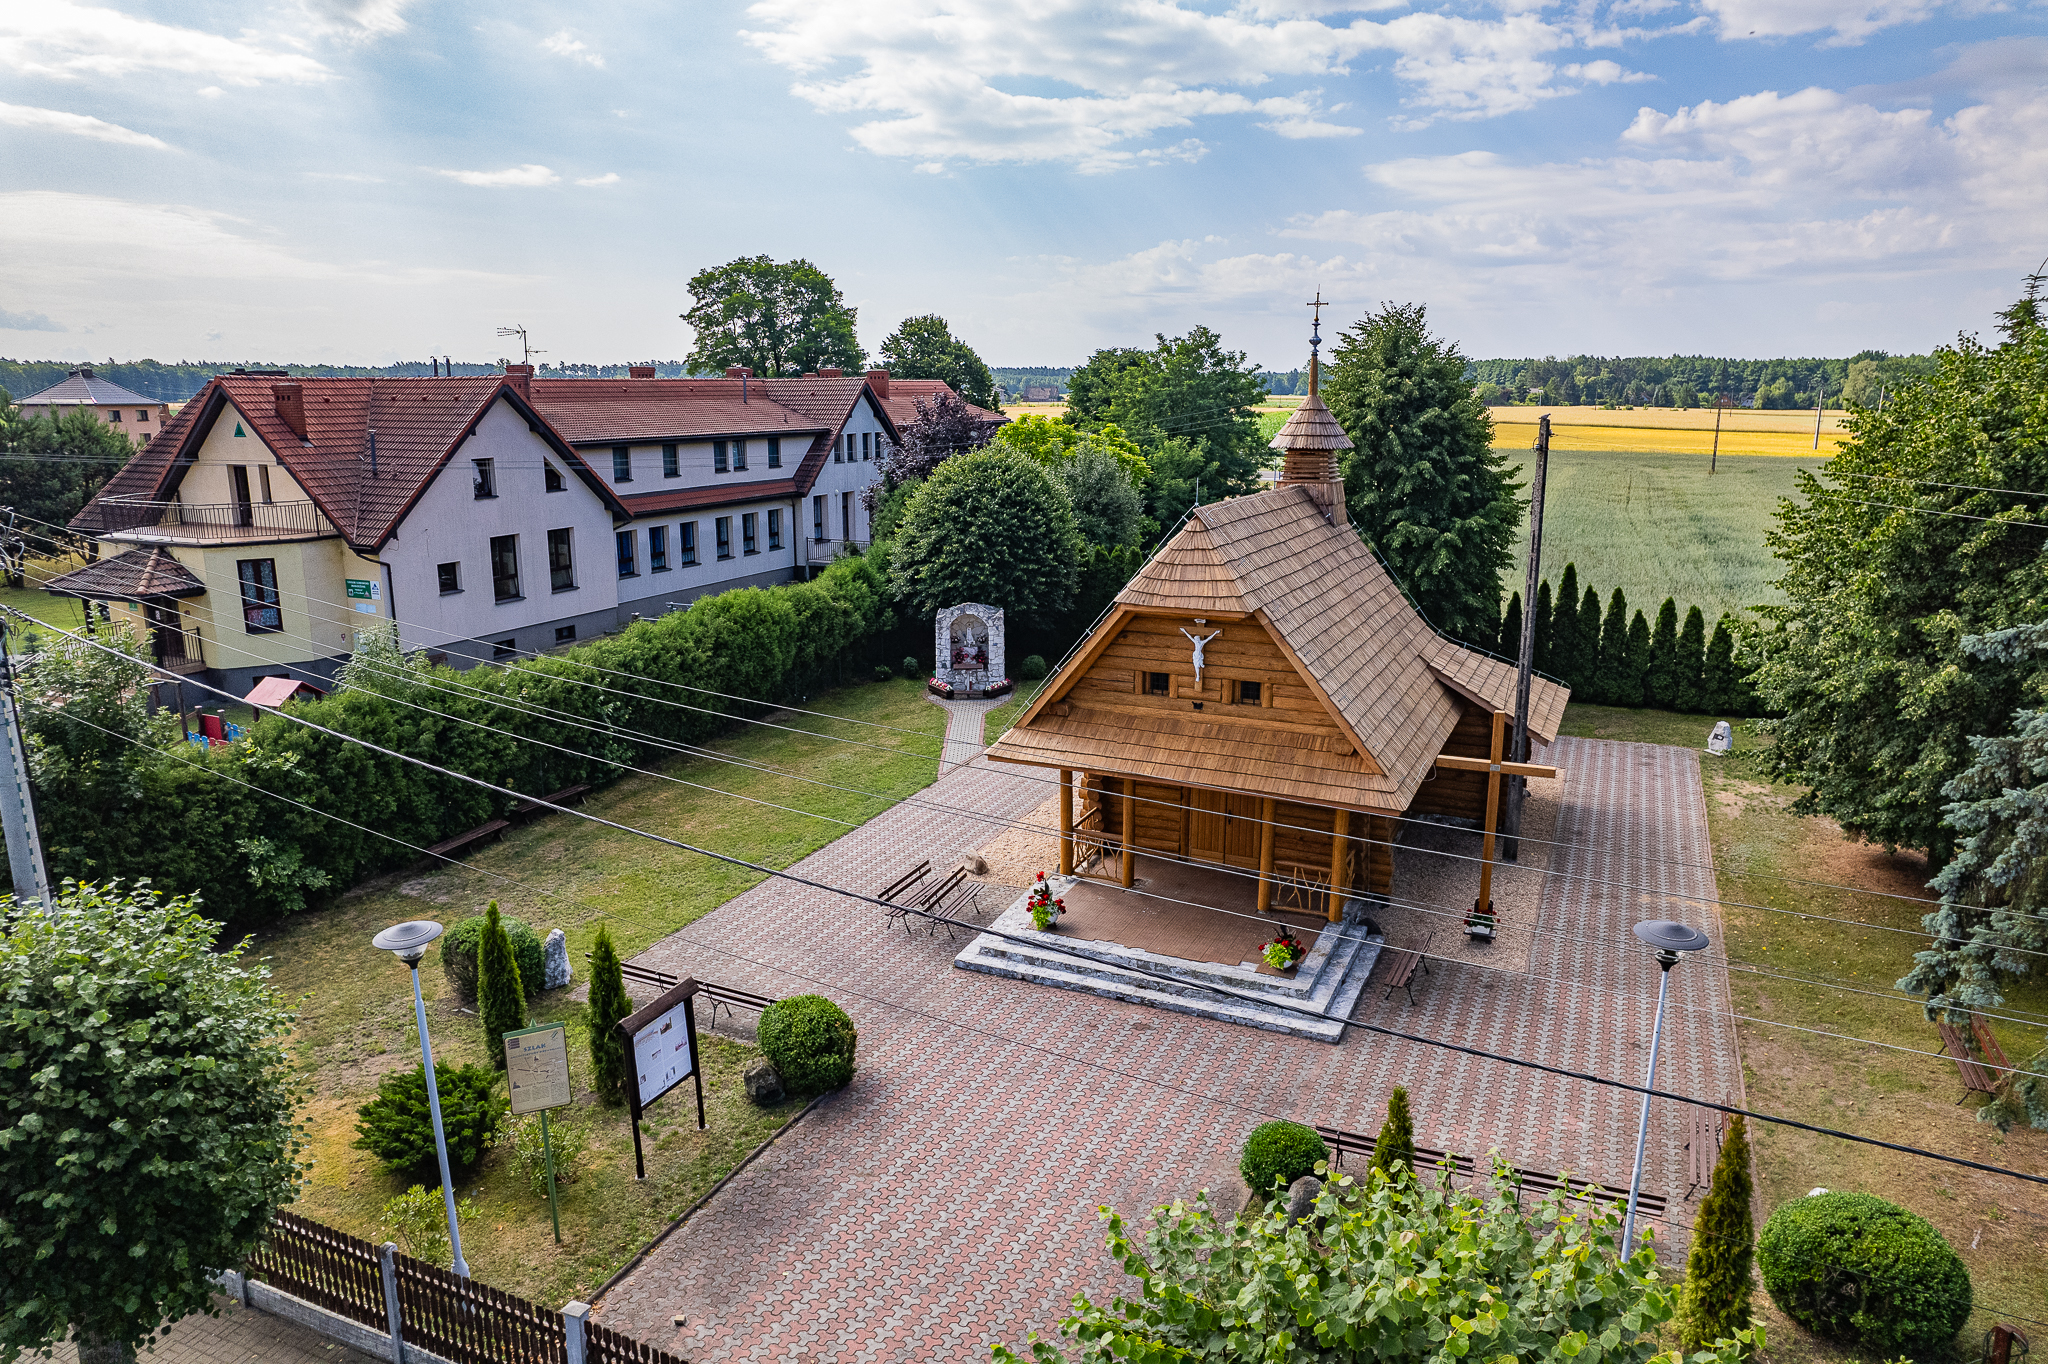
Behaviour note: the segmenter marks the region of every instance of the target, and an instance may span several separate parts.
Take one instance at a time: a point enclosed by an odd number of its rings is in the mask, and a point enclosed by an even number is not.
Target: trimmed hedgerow
[[[371,1152],[393,1171],[424,1177],[438,1187],[438,1160],[422,1064],[386,1075],[379,1085],[377,1097],[359,1107],[356,1147]],[[498,1075],[488,1067],[467,1065],[458,1068],[436,1061],[435,1069],[452,1176],[459,1180],[473,1170],[495,1143],[509,1107],[509,1100],[498,1091]]]
[[[802,995],[779,1001],[763,1011],[756,1034],[760,1047],[791,1093],[815,1093],[842,1087],[852,1078],[858,1033],[849,1016],[833,1002],[820,995]]]
[[[485,916],[480,915],[460,921],[441,939],[441,960],[444,974],[464,1006],[477,1007],[479,983],[478,955],[487,921]],[[510,916],[501,916],[501,923],[510,941],[525,995],[528,1000],[538,997],[545,978],[544,948],[541,940],[525,922]]]
[[[1290,1121],[1278,1120],[1262,1124],[1253,1130],[1245,1142],[1240,1163],[1240,1173],[1257,1197],[1271,1198],[1276,1180],[1284,1188],[1303,1176],[1315,1174],[1315,1164],[1329,1160],[1329,1152],[1321,1137],[1310,1127]]]
[[[1885,1357],[1926,1358],[1952,1341],[1971,1311],[1972,1291],[1967,1269],[1939,1231],[1923,1218],[1885,1200],[1862,1193],[1827,1192],[1796,1199],[1775,1211],[1758,1238],[1756,1258],[1765,1288],[1780,1310],[1818,1335]]]

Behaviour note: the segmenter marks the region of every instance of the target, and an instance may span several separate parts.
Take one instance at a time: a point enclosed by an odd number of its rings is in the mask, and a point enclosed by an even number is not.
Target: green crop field
[[[1772,456],[1722,456],[1710,478],[1704,456],[1653,453],[1553,451],[1549,462],[1542,573],[1555,584],[1567,563],[1577,563],[1580,586],[1597,588],[1603,603],[1618,585],[1632,607],[1652,614],[1666,595],[1676,597],[1680,610],[1697,603],[1710,623],[1724,610],[1742,612],[1782,598],[1770,585],[1782,572],[1765,541],[1780,499],[1794,493],[1796,471],[1818,469],[1826,461]],[[1526,520],[1513,567],[1504,577],[1504,594],[1523,587],[1527,545]],[[1532,458],[1523,453],[1518,477],[1528,482]]]

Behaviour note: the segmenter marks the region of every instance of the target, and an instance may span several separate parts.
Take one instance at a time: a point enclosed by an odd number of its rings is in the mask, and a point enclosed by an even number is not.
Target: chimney
[[[843,376],[843,370],[839,368],[825,368],[821,367],[817,372],[817,376],[821,378],[838,378]]]
[[[724,373],[728,379],[741,379],[753,377],[752,368],[737,366],[729,366]]]
[[[529,364],[508,364],[505,368],[505,379],[522,399],[531,401],[530,384],[535,368]]]
[[[656,367],[651,365],[641,366],[629,366],[629,378],[634,379],[652,379],[656,377]]]
[[[95,370],[90,364],[71,367],[68,374],[72,377],[80,377],[88,379],[95,377]]]
[[[889,398],[890,388],[890,372],[886,370],[868,370],[866,374],[867,381],[877,397],[885,401]]]
[[[296,382],[286,383],[275,383],[271,385],[277,416],[303,441],[308,440],[308,433],[302,385]]]

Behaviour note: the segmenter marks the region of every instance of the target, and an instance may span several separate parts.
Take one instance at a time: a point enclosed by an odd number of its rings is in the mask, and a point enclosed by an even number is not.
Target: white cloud
[[[205,86],[195,91],[199,96],[209,99],[221,98],[225,93],[221,86]]]
[[[606,187],[620,183],[621,177],[616,173],[608,173],[593,177],[576,179],[575,184],[585,187]]]
[[[602,69],[606,63],[603,55],[589,48],[581,41],[575,38],[568,29],[562,29],[542,40],[540,46],[543,51],[595,68]]]
[[[168,145],[158,138],[87,115],[0,102],[0,124],[29,129],[62,133],[123,145],[168,150]]]
[[[431,168],[438,174],[469,186],[493,188],[506,187],[543,187],[557,183],[560,177],[547,166],[534,164],[525,165],[494,171],[459,170]]]
[[[332,172],[319,172],[310,171],[301,173],[309,180],[351,183],[363,183],[368,184],[385,183],[380,177],[364,173]]]
[[[408,28],[402,13],[411,0],[305,0],[305,9],[317,32],[350,39],[363,40],[394,34]]]
[[[52,320],[40,312],[27,312],[19,313],[0,308],[0,330],[24,331],[60,332],[69,331],[67,327]]]
[[[329,79],[332,73],[318,61],[304,55],[265,47],[251,37],[233,38],[144,20],[116,10],[61,0],[38,0],[31,4],[0,5],[0,66],[24,74],[58,78],[115,77],[150,71],[171,71],[209,76],[225,84],[248,86],[268,81],[311,82]]]
[[[1978,14],[2004,7],[1996,0],[1701,0],[1702,8],[1715,18],[1722,38],[1787,37],[1829,30],[1831,44],[1854,44],[1887,27],[1924,21],[1943,11],[1962,14]]]

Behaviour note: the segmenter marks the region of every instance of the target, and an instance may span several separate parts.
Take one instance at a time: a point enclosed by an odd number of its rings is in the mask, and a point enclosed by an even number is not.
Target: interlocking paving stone
[[[373,1364],[373,1357],[334,1342],[303,1326],[223,1300],[216,1300],[224,1309],[222,1316],[193,1315],[171,1325],[152,1348],[138,1351],[138,1359],[146,1364],[286,1364]],[[59,1364],[76,1364],[76,1345],[67,1342],[48,1356]]]
[[[1226,1176],[1248,1128],[1274,1115],[1375,1131],[1394,1083],[1410,1087],[1420,1142],[1624,1185],[1631,1171],[1638,1096],[1356,1030],[1339,1047],[951,968],[959,943],[886,923],[873,906],[771,879],[652,948],[641,962],[779,996],[818,990],[841,1002],[862,1030],[858,1075],[727,1187],[600,1303],[599,1320],[695,1360],[986,1360],[988,1342],[1051,1332],[1076,1290],[1107,1298],[1123,1285],[1101,1248],[1100,1204],[1134,1215]],[[1715,945],[1674,973],[1659,1088],[1740,1102],[1741,1086],[1697,760],[1688,750],[1563,738],[1548,753],[1567,775],[1556,849],[1526,975],[1439,963],[1410,1004],[1369,988],[1354,1019],[1641,1083],[1655,1004],[1656,966],[1628,934],[1638,919],[1671,917],[1706,926]],[[1045,801],[1046,785],[980,759],[946,771],[919,806],[898,806],[803,860],[801,873],[869,893],[922,857],[980,845]],[[1644,1186],[1669,1198],[1680,1237],[1685,1223],[1682,1107],[1660,1100],[1654,1107]],[[953,703],[948,758],[977,742],[981,708]]]

